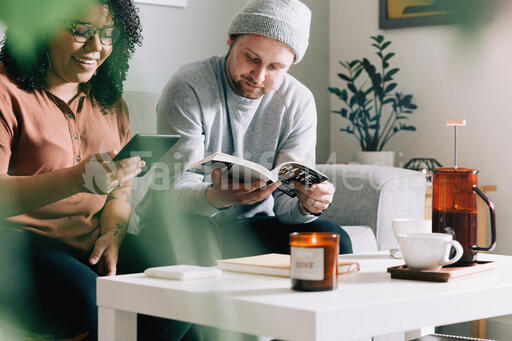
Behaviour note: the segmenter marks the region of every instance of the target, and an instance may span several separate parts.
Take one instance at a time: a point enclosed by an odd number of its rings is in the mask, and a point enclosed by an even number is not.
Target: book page
[[[191,165],[187,170],[193,172],[204,175],[209,175],[213,169],[218,168],[225,172],[234,183],[246,183],[259,180],[275,182],[277,180],[277,176],[273,175],[268,169],[263,166],[253,162],[237,157],[223,153],[218,152],[210,155],[207,157]]]
[[[242,183],[246,183],[258,180],[262,180],[266,182],[275,182],[274,178],[271,172],[262,166],[256,165],[260,167],[255,168],[253,164],[249,166],[244,164],[232,164],[228,171],[230,179],[234,182]]]
[[[215,162],[215,166],[214,167],[214,162],[210,161],[206,162],[198,165],[196,165],[192,168],[188,169],[188,171],[189,171],[207,176],[211,174],[211,173],[214,168],[218,168],[222,170],[226,170],[230,168],[232,164],[229,162],[223,162],[219,161]]]

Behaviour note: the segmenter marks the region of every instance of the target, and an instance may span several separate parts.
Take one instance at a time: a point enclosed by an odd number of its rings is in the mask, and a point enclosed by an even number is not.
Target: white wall
[[[143,27],[143,46],[137,49],[133,58],[125,87],[129,91],[145,91],[159,94],[172,74],[182,65],[214,55],[219,55],[226,51],[227,28],[231,18],[244,4],[246,0],[188,0],[188,6],[184,8],[137,4]]]
[[[126,90],[159,93],[171,76],[181,65],[214,55],[219,55],[227,51],[227,29],[231,19],[245,4],[247,0],[189,0],[187,8],[168,7],[138,4],[143,27],[144,44],[136,50],[126,82]],[[311,89],[317,101],[319,130],[317,159],[322,162],[328,158],[329,150],[329,95],[327,91],[329,72],[328,57],[329,51],[328,0],[307,0],[303,1],[312,9],[312,23],[310,47],[303,61],[293,67],[291,73]],[[140,122],[140,116],[133,119]]]
[[[511,100],[512,88],[512,34],[511,8],[505,8],[487,25],[475,34],[469,34],[452,25],[379,31],[378,26],[378,1],[342,0],[330,0],[330,79],[331,85],[340,87],[344,84],[335,76],[341,69],[337,61],[367,56],[371,58],[375,57],[369,37],[380,33],[393,42],[389,50],[397,53],[398,58],[392,59],[392,65],[402,68],[396,78],[399,84],[398,90],[414,94],[415,101],[419,108],[411,117],[410,123],[416,126],[417,132],[401,132],[390,140],[385,149],[404,153],[398,161],[404,163],[413,157],[434,157],[445,166],[451,166],[453,157],[453,128],[444,127],[444,122],[449,119],[466,119],[469,125],[459,131],[459,165],[480,170],[479,184],[496,184],[499,190],[488,194],[497,207],[498,244],[495,252],[512,254],[512,229],[508,227],[512,221],[512,207],[508,198],[512,183],[510,174],[512,170],[512,151],[510,139],[512,124]],[[338,130],[345,125],[340,116],[332,115],[331,150],[335,152],[339,161],[351,161],[353,152],[359,148],[355,138]],[[331,96],[332,109],[339,109],[341,102]]]

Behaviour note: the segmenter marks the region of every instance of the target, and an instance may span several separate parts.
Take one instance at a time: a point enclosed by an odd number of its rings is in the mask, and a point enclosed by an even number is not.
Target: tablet
[[[177,135],[140,134],[135,134],[123,148],[113,159],[115,161],[135,156],[140,156],[140,158],[146,162],[146,165],[141,172],[136,176],[142,176],[151,168],[152,164],[159,161],[162,157],[181,137]]]

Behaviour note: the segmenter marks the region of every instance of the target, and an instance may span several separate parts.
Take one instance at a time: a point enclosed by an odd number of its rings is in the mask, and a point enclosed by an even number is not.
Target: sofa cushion
[[[378,251],[376,239],[374,234],[371,228],[367,226],[341,226],[347,233],[351,239],[353,252],[354,254],[371,253]]]

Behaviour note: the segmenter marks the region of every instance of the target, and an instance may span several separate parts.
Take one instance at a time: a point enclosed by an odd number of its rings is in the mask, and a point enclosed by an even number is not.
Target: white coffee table
[[[338,340],[387,334],[418,329],[428,326],[442,325],[498,316],[512,314],[512,257],[496,255],[479,255],[479,260],[496,260],[497,270],[486,274],[447,283],[438,283],[391,279],[386,271],[387,267],[402,264],[401,260],[394,260],[386,254],[346,256],[347,260],[358,260],[361,265],[361,272],[341,276],[337,291],[311,293],[291,291],[289,279],[276,277],[231,273],[226,272],[218,279],[179,281],[149,278],[142,274],[97,278],[97,303],[99,307],[99,341],[136,341],[136,313],[140,313],[218,327],[231,330],[289,340]]]

